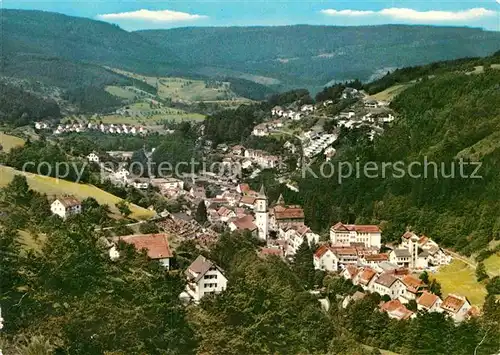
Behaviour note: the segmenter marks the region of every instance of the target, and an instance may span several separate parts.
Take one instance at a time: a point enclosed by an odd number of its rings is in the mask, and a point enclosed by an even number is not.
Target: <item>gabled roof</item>
[[[385,287],[389,288],[398,280],[394,275],[387,273],[382,273],[375,281],[375,283],[379,284]]]
[[[393,250],[396,256],[396,257],[400,258],[405,257],[411,257],[410,251],[408,249],[404,249],[404,248],[402,249],[395,249]]]
[[[68,208],[76,206],[81,205],[81,203],[76,197],[72,196],[65,196],[63,197],[58,198],[54,201],[58,201],[66,208]]]
[[[257,229],[257,227],[253,222],[254,218],[250,215],[249,215],[236,219],[231,222],[240,230],[248,230],[253,231]]]
[[[160,259],[169,258],[173,256],[170,250],[168,240],[168,234],[142,234],[140,235],[131,235],[118,237],[117,239],[133,245],[139,251],[143,249],[147,249],[147,255],[152,259]]]
[[[413,237],[417,237],[418,238],[415,233],[411,232],[412,231],[408,231],[403,234],[402,238],[409,240]]]
[[[369,283],[376,274],[376,273],[373,269],[369,268],[364,268],[363,271],[358,274],[358,279],[360,284],[366,285],[370,284]]]
[[[444,300],[442,304],[441,303],[441,308],[445,310],[453,313],[457,313],[462,307],[468,301],[465,297],[459,296],[453,294],[449,294]]]
[[[331,249],[330,247],[326,245],[322,245],[315,251],[314,256],[315,258],[319,259],[329,251],[331,251]]]
[[[419,289],[424,286],[424,284],[421,280],[414,277],[415,276],[408,275],[404,275],[401,279],[401,280],[405,285],[410,292],[414,293],[418,292]]]
[[[360,270],[356,267],[352,265],[348,265],[345,270],[346,270],[349,275],[350,278],[352,279],[356,276],[359,271]]]
[[[402,320],[409,319],[414,313],[406,308],[400,301],[396,299],[397,300],[392,300],[382,304],[379,310],[387,312],[390,317],[395,319]]]
[[[417,304],[427,309],[430,309],[440,298],[436,295],[433,294],[426,291],[424,291],[421,296],[417,299]]]
[[[251,196],[244,196],[240,199],[240,203],[244,204],[251,205],[255,204],[256,198]]]
[[[199,255],[188,268],[185,272],[189,279],[195,281],[193,282],[198,282],[206,273],[208,271],[212,268],[216,268],[218,270],[223,274],[223,270],[210,260],[201,255]],[[194,273],[197,276],[193,276]]]

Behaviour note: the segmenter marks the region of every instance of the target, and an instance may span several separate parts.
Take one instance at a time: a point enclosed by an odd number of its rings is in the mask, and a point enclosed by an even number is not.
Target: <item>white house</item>
[[[87,160],[90,162],[99,163],[99,156],[95,153],[94,152],[90,153],[87,157]]]
[[[173,256],[173,255],[169,247],[168,238],[168,234],[143,234],[141,235],[131,235],[118,237],[114,239],[114,245],[110,248],[109,253],[111,259],[116,260],[119,256],[119,252],[116,247],[116,243],[120,240],[126,243],[133,245],[139,252],[145,249],[149,258],[159,261],[168,270],[170,266],[170,260]]]
[[[353,243],[363,243],[367,247],[375,247],[380,249],[381,245],[381,231],[379,227],[375,225],[356,225],[344,224],[339,222],[330,228],[330,240],[333,245],[345,246],[349,246]]]
[[[227,280],[223,273],[223,270],[211,261],[200,255],[188,268],[185,272],[187,279],[186,291],[197,304],[203,296],[207,294],[216,294],[224,291],[227,287]]]
[[[359,285],[364,289],[362,290],[368,291],[373,288],[373,284],[377,278],[377,272],[369,267],[365,267],[367,268],[363,268],[360,272],[359,271],[352,281],[354,285]]]
[[[300,112],[314,112],[314,106],[312,105],[303,105],[300,110],[302,111]]]
[[[406,293],[406,287],[402,281],[393,275],[389,273],[385,273],[377,277],[375,281],[372,283],[370,292],[378,292],[381,296],[388,295],[392,299],[397,299],[401,296]]]
[[[400,267],[408,268],[410,267],[411,259],[411,254],[409,250],[404,248],[393,249],[389,254],[389,261],[394,264],[398,265]]]
[[[315,269],[327,271],[334,272],[338,271],[338,258],[328,246],[324,245],[318,248],[314,254],[313,261]]]
[[[82,212],[82,206],[80,201],[74,197],[70,196],[59,198],[52,202],[51,207],[51,212],[59,216],[64,219],[71,215],[78,214]]]
[[[288,247],[286,251],[287,256],[291,256],[295,255],[297,251],[304,241],[306,240],[310,247],[318,243],[320,236],[317,234],[312,232],[307,226],[303,225],[301,226],[297,225],[293,225],[285,230],[280,228],[279,233],[281,238],[287,241]]]
[[[441,298],[434,294],[424,291],[421,296],[417,299],[417,306],[418,310],[424,310],[430,312],[442,312],[441,306],[442,302]]]
[[[469,311],[471,309],[471,305],[467,298],[465,297],[452,294],[449,294],[444,300],[441,305],[441,309],[447,313],[455,322],[460,322],[466,319]]]
[[[269,132],[267,127],[265,124],[261,124],[256,126],[255,126],[252,132],[252,135],[260,137],[269,135]]]
[[[123,168],[121,168],[113,174],[113,175],[115,179],[120,181],[125,184],[130,174],[130,173],[127,169]]]

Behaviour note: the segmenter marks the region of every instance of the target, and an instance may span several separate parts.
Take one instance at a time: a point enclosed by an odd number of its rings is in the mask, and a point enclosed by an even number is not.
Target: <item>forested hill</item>
[[[497,50],[500,42],[500,33],[470,28],[396,25],[349,27],[319,26],[297,25],[298,26],[202,28],[181,28],[166,30],[154,30],[137,32],[143,37],[178,54],[182,59],[205,74],[215,73],[239,71],[241,76],[252,74],[272,78],[286,84],[322,86],[334,79],[343,80],[358,78],[365,81],[380,70],[383,74],[390,68],[403,67],[462,57],[473,57],[489,55]]]
[[[279,88],[300,87],[319,88],[333,80],[344,80],[357,78],[367,81],[375,74],[385,73],[390,69],[455,58],[485,56],[497,51],[500,40],[500,33],[471,28],[391,25],[379,26],[344,27],[299,25],[295,26],[186,28],[163,30],[129,32],[109,23],[48,12],[0,9],[0,19],[2,26],[1,47],[1,72],[6,76],[45,78],[52,76],[56,67],[61,66],[61,72],[72,72],[72,66],[80,66],[85,75],[99,78],[98,69],[88,65],[105,65],[143,74],[165,76],[170,75],[245,79]],[[70,80],[83,80],[73,73]]]
[[[2,35],[0,39],[2,47],[2,56],[4,60],[14,57],[20,60],[31,57],[54,57],[72,61],[78,61],[125,68],[136,70],[159,70],[166,71],[174,65],[179,68],[181,62],[172,52],[154,45],[137,34],[125,31],[117,26],[84,18],[72,17],[50,12],[17,10],[0,10],[0,19],[2,23]]]
[[[396,240],[409,227],[435,238],[438,242],[466,253],[470,253],[486,247],[491,240],[500,238],[500,143],[500,70],[485,67],[483,74],[467,74],[455,70],[420,81],[400,94],[391,105],[399,116],[391,127],[373,142],[366,139],[366,133],[354,130],[344,133],[341,137],[338,161],[359,161],[362,168],[365,162],[376,162],[379,168],[378,178],[360,177],[345,178],[339,185],[337,176],[327,179],[309,177],[301,181],[300,188],[309,225],[319,229],[325,228],[337,221],[381,224],[386,240]],[[386,178],[381,177],[382,162],[404,162],[406,170],[411,162],[417,161],[423,163],[424,159],[438,164],[438,178],[434,178],[434,167],[430,165],[426,179],[421,167],[413,167],[413,174],[423,174],[415,179],[410,177],[398,178],[393,176],[394,169],[387,169]],[[482,166],[477,173],[481,179],[461,177],[458,163],[461,158],[466,162],[480,162]],[[475,166],[469,166],[464,169],[465,175],[471,176]],[[456,177],[445,178],[442,174],[449,176],[453,170]]]

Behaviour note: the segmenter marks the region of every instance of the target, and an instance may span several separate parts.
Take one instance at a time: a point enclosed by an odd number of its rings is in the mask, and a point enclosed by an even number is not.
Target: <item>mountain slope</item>
[[[356,77],[366,80],[378,71],[386,72],[388,68],[401,67],[454,58],[484,56],[492,53],[500,47],[500,33],[491,32],[470,28],[392,25],[351,27],[316,26],[297,25],[293,26],[258,27],[194,28],[183,28],[160,30],[138,31],[140,35],[153,42],[178,54],[183,60],[207,74],[212,66],[214,73],[222,68],[275,78],[285,83],[304,85],[323,85],[334,79],[346,80]]]
[[[103,65],[116,66],[138,70],[168,70],[173,63],[179,67],[180,63],[173,53],[164,48],[159,48],[137,34],[127,32],[118,27],[104,22],[81,18],[67,16],[60,14],[40,11],[0,10],[0,18],[2,29],[1,43],[3,57],[34,55],[46,57],[55,57],[73,61],[81,61]]]

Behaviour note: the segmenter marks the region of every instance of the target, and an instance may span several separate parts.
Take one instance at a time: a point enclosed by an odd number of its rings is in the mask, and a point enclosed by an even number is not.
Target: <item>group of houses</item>
[[[259,137],[269,136],[272,133],[278,131],[283,127],[283,123],[281,120],[277,119],[272,121],[261,123],[255,126],[253,130],[252,131],[252,135]]]
[[[321,132],[313,132],[311,131],[304,134],[303,152],[306,157],[310,157],[315,156],[324,151],[332,145],[337,139],[337,134],[329,134]]]
[[[60,124],[53,130],[53,134],[59,134],[73,132],[77,133],[81,133],[85,132],[92,131],[100,132],[106,134],[119,134],[140,135],[144,135],[148,133],[148,130],[142,126],[137,126],[122,124],[115,124],[93,123],[91,122],[83,123]],[[51,127],[48,123],[44,122],[35,122],[35,129],[39,130],[44,129],[51,129]]]
[[[179,297],[184,301],[188,302],[192,301],[198,303],[206,294],[216,294],[226,290],[228,281],[223,270],[213,262],[200,254],[184,272],[185,277],[187,281],[185,291],[181,293]],[[114,237],[109,245],[109,257],[113,260],[117,260],[120,256],[119,243],[126,243],[134,246],[137,251],[144,252],[150,259],[158,261],[167,271],[171,267],[173,255],[169,245],[168,234],[164,233],[156,234],[138,234],[116,237]]]
[[[296,121],[300,121],[304,116],[314,112],[315,110],[314,105],[307,104],[302,106],[297,110],[285,109],[280,106],[276,106],[272,108],[271,113],[272,117],[279,117],[288,119]]]

